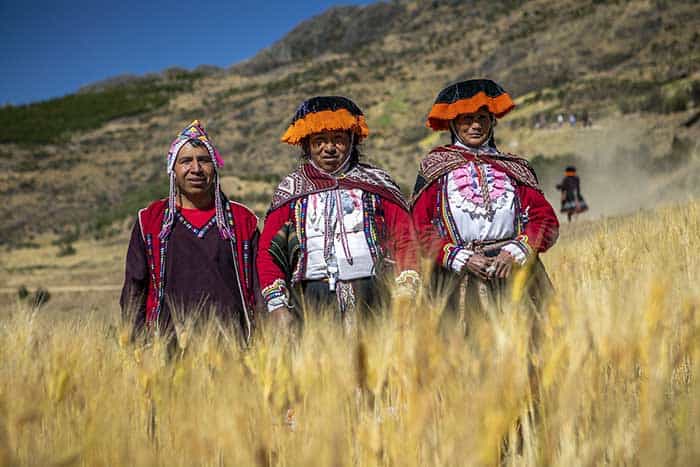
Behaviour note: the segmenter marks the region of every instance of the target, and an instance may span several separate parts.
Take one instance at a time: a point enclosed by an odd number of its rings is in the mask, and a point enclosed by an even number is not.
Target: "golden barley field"
[[[441,302],[421,296],[414,302],[396,303],[379,325],[346,332],[332,322],[318,319],[308,324],[300,338],[292,344],[269,334],[259,335],[253,347],[243,352],[216,332],[214,323],[186,336],[176,358],[167,359],[162,341],[145,348],[128,343],[128,329],[115,314],[83,311],[78,301],[72,318],[56,320],[51,315],[17,305],[6,311],[0,323],[0,465],[73,466],[206,466],[495,465],[541,466],[604,465],[695,466],[700,458],[700,290],[700,202],[692,201],[613,219],[563,226],[560,242],[543,258],[558,292],[543,314],[540,347],[530,352],[528,314],[514,305],[475,320],[466,338],[460,327],[438,331]],[[528,365],[539,382],[531,386]]]

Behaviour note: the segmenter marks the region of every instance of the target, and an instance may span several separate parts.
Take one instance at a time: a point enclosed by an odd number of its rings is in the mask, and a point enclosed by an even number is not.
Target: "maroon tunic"
[[[157,232],[149,232],[148,221],[142,232],[145,217],[142,212],[133,229],[126,260],[125,280],[120,302],[124,311],[134,306],[136,313],[136,326],[141,327],[147,322],[158,320],[162,326],[168,326],[171,321],[172,306],[185,314],[195,312],[213,312],[219,317],[234,324],[243,336],[249,336],[251,316],[245,316],[245,309],[252,311],[252,280],[255,276],[252,266],[258,234],[256,226],[257,219],[251,212],[238,209],[230,209],[236,217],[234,224],[239,253],[239,267],[235,268],[230,241],[220,238],[215,222],[208,222],[199,230],[178,214],[168,240],[162,276],[158,270],[160,257],[154,258],[153,236],[157,238]],[[156,202],[146,210],[157,211],[162,207]],[[162,220],[162,213],[156,212],[153,218]],[[162,282],[162,293],[157,287]],[[245,304],[241,294],[241,289],[245,297]]]

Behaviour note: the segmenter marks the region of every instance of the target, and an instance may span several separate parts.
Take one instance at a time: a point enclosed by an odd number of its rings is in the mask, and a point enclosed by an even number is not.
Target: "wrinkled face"
[[[455,128],[462,141],[469,146],[478,147],[487,141],[492,127],[492,118],[488,110],[481,109],[475,113],[461,114],[455,118]]]
[[[308,144],[310,156],[316,166],[327,172],[332,172],[336,170],[345,162],[346,158],[349,154],[350,142],[350,136],[348,132],[342,131],[324,131],[326,132],[315,133],[310,136]]]
[[[200,196],[212,190],[214,181],[215,171],[213,160],[205,147],[194,147],[187,142],[179,151],[174,165],[174,169],[177,185],[181,194],[188,196]]]

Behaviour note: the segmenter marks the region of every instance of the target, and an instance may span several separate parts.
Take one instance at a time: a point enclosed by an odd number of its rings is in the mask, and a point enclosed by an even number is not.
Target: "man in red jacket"
[[[224,162],[200,122],[195,120],[173,141],[167,159],[167,172],[170,178],[169,198],[156,201],[139,211],[132,233],[126,260],[125,279],[120,302],[123,312],[135,311],[135,329],[138,331],[145,327],[159,332],[173,332],[173,313],[212,312],[224,322],[232,325],[235,332],[246,342],[252,334],[254,297],[253,286],[253,259],[258,235],[257,218],[251,210],[241,204],[228,200],[220,188],[219,171]]]
[[[349,99],[338,96],[319,96],[306,101],[300,106],[281,141],[302,147],[303,153],[299,167],[281,182],[274,193],[261,236],[257,264],[262,294],[269,312],[278,323],[287,324],[305,311],[314,312],[326,308],[333,310],[346,323],[351,322],[357,310],[368,310],[380,305],[384,273],[393,270],[398,287],[409,294],[420,281],[416,272],[412,224],[407,204],[398,187],[385,171],[359,161],[358,143],[369,134],[362,111]]]
[[[515,267],[531,264],[533,273],[527,285],[530,298],[537,302],[551,285],[537,256],[552,246],[558,237],[558,223],[555,213],[539,187],[536,175],[526,160],[497,150],[494,140],[494,128],[498,120],[515,106],[510,96],[495,82],[483,78],[456,83],[441,91],[430,112],[427,125],[435,131],[450,130],[453,144],[434,148],[421,162],[413,197],[412,216],[422,246],[427,255],[436,261],[436,281],[447,285],[450,294],[449,309],[457,310],[460,290],[466,290],[465,300],[470,310],[495,302]]]

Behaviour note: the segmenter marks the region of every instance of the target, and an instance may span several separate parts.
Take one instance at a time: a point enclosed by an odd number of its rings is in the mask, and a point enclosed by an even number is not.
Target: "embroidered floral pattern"
[[[510,207],[513,201],[515,189],[506,173],[489,164],[484,164],[476,162],[470,162],[456,169],[448,175],[448,183],[449,203],[454,208],[460,209],[469,214],[471,218],[484,217],[492,221],[495,211]]]
[[[270,210],[276,209],[290,201],[310,194],[338,188],[358,188],[378,194],[408,210],[409,208],[398,185],[382,170],[366,164],[358,163],[353,166],[347,171],[335,177],[315,169],[312,164],[303,164],[295,171],[283,179],[274,192]]]
[[[415,297],[421,285],[421,279],[419,273],[413,270],[403,270],[395,279],[396,286],[393,292],[394,297],[406,297],[411,298]]]

